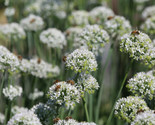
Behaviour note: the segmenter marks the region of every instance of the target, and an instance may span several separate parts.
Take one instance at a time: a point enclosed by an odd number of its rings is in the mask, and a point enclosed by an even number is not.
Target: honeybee
[[[135,30],[130,33],[133,35],[139,35],[141,33],[137,30]]]
[[[66,32],[67,37],[70,33],[70,31],[66,31]]]
[[[69,80],[66,82],[72,85],[76,84],[75,83],[73,80]]]
[[[60,120],[60,118],[57,118],[53,119],[53,122],[56,123]]]
[[[110,20],[114,18],[114,16],[110,16],[106,19],[109,20]]]
[[[20,61],[24,58],[20,55],[17,56]]]
[[[67,120],[72,119],[72,117],[70,116],[66,117],[65,120],[69,121]]]
[[[60,89],[61,85],[57,85],[55,88],[55,91],[58,91]]]
[[[41,63],[41,59],[39,58],[38,57],[37,63],[40,64]]]
[[[137,112],[137,114],[144,112],[144,110],[143,109],[139,109]]]
[[[55,84],[61,81],[58,80],[55,80],[53,84]]]
[[[65,55],[63,58],[64,63],[65,62],[66,62],[67,57]]]
[[[35,22],[36,19],[31,19],[30,22],[31,23]]]

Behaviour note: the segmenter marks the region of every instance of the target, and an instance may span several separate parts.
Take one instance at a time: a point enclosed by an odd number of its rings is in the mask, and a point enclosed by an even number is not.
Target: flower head
[[[0,114],[0,124],[4,124],[5,118],[5,117],[1,112]]]
[[[67,45],[66,44],[66,40],[64,34],[59,30],[55,28],[50,28],[44,31],[40,34],[40,38],[41,42],[47,44],[48,47],[57,48],[61,48],[62,50],[63,46]]]
[[[71,108],[72,110],[75,106],[77,102],[78,104],[80,100],[80,94],[76,87],[75,86],[70,84],[66,82],[59,82],[55,84],[49,88],[49,91],[47,95],[49,99],[50,99],[56,103],[57,104],[61,106],[65,106],[67,109]]]
[[[66,66],[67,68],[75,71],[76,72],[86,72],[95,71],[97,68],[97,63],[95,57],[95,56],[92,52],[85,49],[76,49],[76,50],[72,52],[72,53],[67,56],[66,61]]]
[[[15,15],[15,9],[12,7],[7,7],[5,10],[4,14],[6,15],[4,16],[10,17]]]
[[[28,109],[24,107],[14,106],[13,108],[12,106],[11,112],[13,115],[24,112],[28,111]]]
[[[12,86],[12,85],[7,86],[9,87],[3,88],[3,93],[5,97],[12,101],[15,97],[20,96],[21,96],[22,92],[23,91],[21,87],[16,85]]]
[[[34,100],[35,100],[43,96],[44,94],[44,92],[40,91],[36,88],[35,88],[33,93],[30,93],[29,95],[29,99]]]
[[[154,16],[155,14],[155,5],[151,6],[150,6],[144,9],[144,11],[142,13],[142,17],[146,19],[148,17]]]
[[[130,123],[130,122],[134,120],[137,114],[137,112],[139,112],[141,110],[145,111],[150,109],[148,108],[146,102],[138,97],[130,96],[126,98],[122,98],[117,101],[115,107],[115,116],[119,118],[120,119],[124,120]]]
[[[38,16],[31,14],[29,16],[21,20],[20,23],[23,28],[28,31],[37,31],[42,30],[44,26],[44,22],[42,18]]]

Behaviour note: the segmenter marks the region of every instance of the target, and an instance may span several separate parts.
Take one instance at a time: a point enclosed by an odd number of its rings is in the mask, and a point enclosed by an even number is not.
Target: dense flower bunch
[[[59,75],[60,71],[59,67],[58,66],[54,66],[50,64],[39,58],[34,58],[29,60],[23,59],[20,61],[20,65],[19,67],[22,72],[28,73],[34,76],[41,78],[55,77],[55,76]]]
[[[82,31],[82,28],[80,27],[72,27],[68,28],[65,32],[66,38],[68,41],[72,41],[75,42],[79,35]]]
[[[14,106],[13,108],[12,106],[11,112],[13,115],[24,112],[28,111],[28,109],[24,107]]]
[[[155,16],[155,5],[151,6],[150,6],[145,9],[142,13],[142,17],[145,18]]]
[[[144,111],[146,112],[142,112],[137,115],[135,119],[131,124],[132,125],[155,125],[155,115],[154,111]]]
[[[12,101],[15,97],[20,96],[21,96],[22,92],[23,91],[21,87],[16,85],[12,86],[12,85],[7,86],[9,87],[3,88],[3,93],[5,97]]]
[[[148,35],[137,30],[133,31],[129,34],[125,34],[121,39],[120,48],[121,52],[123,52],[128,53],[130,57],[136,60],[141,60],[145,62],[146,63],[150,63],[152,60],[152,65],[155,65],[153,64],[155,57],[155,53],[152,51],[154,51],[152,42]]]
[[[7,7],[5,10],[4,14],[6,15],[4,16],[10,17],[15,15],[15,9],[12,7]]]
[[[3,124],[5,120],[5,116],[1,113],[0,114],[0,124]]]
[[[120,38],[120,37],[127,33],[129,33],[131,31],[131,27],[130,22],[123,17],[121,16],[115,16],[111,17],[108,17],[107,21],[104,23],[104,27],[113,38],[121,39]]]
[[[29,95],[29,99],[34,100],[35,100],[43,96],[44,94],[44,92],[40,91],[36,88],[35,88],[33,93],[30,93]]]
[[[149,99],[152,100],[155,95],[155,77],[149,73],[139,72],[141,73],[138,73],[132,78],[128,81],[129,85],[128,83],[127,87],[130,91],[133,94],[137,96],[140,96],[145,99]]]
[[[31,111],[26,111],[24,112],[15,114],[8,122],[7,125],[18,125],[16,124],[20,125],[18,124],[27,125],[42,125],[40,122],[40,121],[35,114]]]
[[[72,13],[69,17],[69,21],[70,25],[75,26],[83,26],[89,24],[88,16],[89,16],[88,12],[83,10],[80,10],[76,11],[72,12]]]
[[[90,22],[94,24],[97,23],[98,24],[102,24],[106,21],[109,16],[114,16],[114,12],[109,8],[102,6],[98,6],[100,7],[96,7],[91,10],[89,14]]]
[[[52,117],[52,115],[53,117],[55,113],[56,114],[54,109],[52,109],[54,108],[49,106],[46,104],[41,103],[34,105],[31,109],[31,111],[35,113],[40,120],[42,124],[49,125],[52,119],[51,120]]]
[[[150,109],[147,106],[147,105],[144,100],[143,100],[138,97],[130,96],[126,98],[122,98],[117,101],[115,107],[115,116],[119,118],[120,119],[124,120],[128,122],[130,122],[134,120],[136,115],[137,115],[137,111],[138,112],[141,110],[145,111]]]
[[[77,49],[75,50],[70,54],[66,57],[66,66],[67,68],[72,70],[76,72],[84,72],[95,71],[97,68],[97,63],[95,57],[95,56],[92,52],[85,49]]]
[[[0,34],[4,35],[5,37],[6,38],[10,40],[11,43],[12,41],[13,40],[14,40],[18,42],[17,40],[21,40],[25,38],[26,36],[25,32],[21,26],[17,23],[9,23],[11,24],[0,25]]]
[[[50,28],[44,31],[40,34],[40,38],[41,42],[47,44],[48,47],[57,48],[61,48],[62,50],[63,46],[67,45],[66,44],[66,40],[64,34],[59,30],[55,28]]]
[[[63,82],[59,82],[55,84],[49,88],[49,91],[47,95],[49,99],[53,100],[55,103],[61,106],[65,106],[67,109],[71,109],[69,108],[73,109],[75,107],[76,103],[79,103],[80,99],[80,94],[76,87],[75,86],[70,84],[71,83]]]
[[[147,19],[144,23],[144,24],[141,25],[141,29],[146,33],[153,36],[154,34],[155,36],[155,16],[148,18]]]
[[[79,43],[83,44],[80,46],[88,46],[86,47],[96,55],[98,55],[98,51],[102,52],[103,48],[105,45],[106,44],[109,42],[109,36],[107,32],[99,27],[99,25],[87,25],[80,34],[79,37],[75,43],[81,42]]]
[[[44,22],[42,18],[38,16],[31,14],[29,16],[21,20],[20,23],[23,28],[28,31],[37,31],[42,30],[44,26]]]
[[[90,94],[93,94],[95,91],[96,90],[99,88],[99,85],[97,81],[92,75],[88,74],[81,74],[79,78],[77,80],[77,89],[78,87],[80,91],[82,96],[83,96],[84,92],[86,92]]]
[[[16,70],[19,65],[19,62],[17,57],[6,48],[4,46],[0,46],[0,64],[2,69],[6,69],[7,68],[12,70],[12,71]]]

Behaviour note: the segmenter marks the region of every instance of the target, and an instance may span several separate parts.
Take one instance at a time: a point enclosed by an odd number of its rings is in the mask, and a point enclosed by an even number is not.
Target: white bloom
[[[55,84],[49,88],[48,97],[49,98],[57,104],[61,106],[65,105],[64,106],[68,109],[71,108],[72,110],[75,106],[77,102],[78,104],[80,101],[80,94],[76,87],[75,86],[70,84],[71,83],[63,82],[59,82]]]
[[[138,114],[135,119],[131,124],[132,125],[155,125],[155,112],[150,110],[151,111],[146,111]]]
[[[83,26],[89,24],[88,17],[89,15],[87,11],[81,10],[76,11],[72,12],[70,16],[69,17],[69,21],[72,26]]]
[[[4,124],[5,118],[5,117],[1,112],[0,114],[0,124]]]
[[[23,107],[16,106],[12,107],[11,111],[14,116],[15,114],[24,112],[28,111],[28,109],[24,107]]]
[[[58,10],[60,11],[56,11],[55,16],[60,19],[62,19],[66,18],[67,15],[65,11]]]
[[[132,78],[128,81],[129,85],[128,83],[127,87],[130,91],[132,93],[137,96],[140,96],[145,99],[149,99],[152,100],[155,95],[155,77],[149,73],[139,72],[141,73],[138,73]]]
[[[9,68],[13,71],[17,69],[19,65],[19,62],[17,57],[13,54],[6,48],[4,46],[0,46],[0,64],[3,68],[4,65],[5,68]]]
[[[114,16],[114,12],[109,8],[102,6],[98,6],[100,7],[95,7],[95,8],[91,10],[89,14],[90,20],[93,24],[97,23],[98,24],[102,24],[106,21],[109,16]]]
[[[14,15],[15,15],[15,9],[12,7],[7,7],[5,10],[4,14],[6,15],[4,16],[10,17]]]
[[[149,17],[152,16],[150,17],[155,16],[155,5],[152,6],[150,6],[144,9],[144,11],[142,13],[142,17],[145,18]]]
[[[66,66],[67,68],[75,71],[76,72],[86,72],[95,71],[97,68],[97,63],[95,57],[95,56],[92,52],[85,49],[77,49],[75,50],[70,54],[67,56],[66,61]]]
[[[130,122],[134,120],[136,115],[137,115],[137,111],[138,112],[141,110],[145,111],[149,110],[149,109],[145,101],[139,98],[139,97],[130,96],[126,98],[122,98],[117,101],[115,107],[115,112],[114,112],[117,118],[118,117],[120,119],[124,120],[130,123]]]
[[[79,125],[77,121],[73,119],[70,119],[66,120],[57,120],[59,121],[54,124],[55,125]]]
[[[2,36],[3,35],[8,39],[9,39],[11,43],[13,39],[14,40],[17,42],[18,42],[18,40],[24,39],[26,36],[25,32],[21,26],[19,24],[15,23],[9,23],[11,24],[0,25],[0,35],[2,32]]]
[[[36,88],[35,88],[34,92],[29,94],[29,99],[34,100],[35,100],[43,96],[44,94],[44,92],[40,91]]]
[[[76,125],[98,125],[96,123],[92,122],[88,123],[90,122],[81,122]]]
[[[44,26],[44,22],[42,18],[38,16],[31,14],[29,16],[21,20],[20,23],[23,28],[28,31],[35,31],[42,30]]]
[[[40,34],[40,38],[41,42],[45,43],[45,45],[46,43],[48,47],[57,48],[61,48],[62,50],[63,46],[67,45],[66,44],[66,40],[64,34],[59,30],[55,28],[50,28],[44,31]]]
[[[12,85],[7,86],[9,87],[3,88],[3,93],[5,97],[12,101],[15,97],[20,96],[21,96],[22,92],[23,91],[21,87],[16,85],[12,86]]]
[[[40,122],[40,121],[35,114],[31,111],[23,111],[25,112],[15,114],[8,122],[7,125],[16,125],[20,124],[25,125],[42,125]]]

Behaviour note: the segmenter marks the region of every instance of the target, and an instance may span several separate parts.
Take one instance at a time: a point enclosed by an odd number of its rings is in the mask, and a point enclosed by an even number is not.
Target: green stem
[[[13,105],[12,101],[9,100],[8,106],[5,111],[5,120],[4,125],[6,125],[9,120],[11,117],[11,113],[12,103]]]
[[[90,117],[90,121],[93,121],[93,95],[89,95],[89,109]]]
[[[124,78],[121,84],[121,85],[120,89],[116,98],[116,100],[114,104],[110,114],[107,121],[106,125],[110,125],[113,115],[113,114],[115,107],[116,102],[120,96],[123,88],[126,80],[131,68],[133,60],[132,62],[131,60],[131,63],[129,67],[127,72],[126,73]]]
[[[84,97],[82,98],[84,105],[84,107],[86,116],[88,123],[90,121],[89,118],[88,109],[87,108],[87,104],[85,98]]]
[[[2,91],[5,79],[5,71],[4,71],[2,76],[2,80],[0,88],[0,97],[1,99]]]

